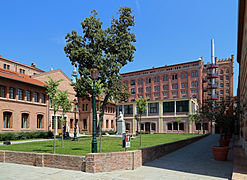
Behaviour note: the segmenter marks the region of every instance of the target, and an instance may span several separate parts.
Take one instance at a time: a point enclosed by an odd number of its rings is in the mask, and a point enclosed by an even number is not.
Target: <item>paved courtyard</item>
[[[102,173],[98,173],[94,174],[76,171],[47,168],[38,167],[5,163],[0,163],[0,179],[16,179],[14,180],[24,179],[26,180],[31,179],[35,180],[42,179],[84,179],[95,180],[99,179],[108,180],[123,180],[132,179],[137,180],[142,179],[157,179],[180,180],[193,180],[228,179],[231,177],[232,169],[232,151],[229,155],[230,160],[223,162],[214,160],[211,148],[212,145],[216,145],[218,143],[219,135],[211,135],[203,139],[174,152],[160,158],[132,171],[118,171]]]

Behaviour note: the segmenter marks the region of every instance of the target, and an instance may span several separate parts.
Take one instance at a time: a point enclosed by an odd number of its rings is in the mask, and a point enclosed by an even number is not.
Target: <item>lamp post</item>
[[[98,69],[96,68],[91,68],[90,71],[91,78],[93,79],[93,89],[92,100],[93,116],[93,131],[92,146],[92,153],[97,153],[97,146],[96,131],[96,117],[97,119],[96,112],[96,94],[95,81],[98,77]]]
[[[74,102],[73,102],[75,106],[74,111],[75,115],[74,113],[74,139],[73,137],[72,141],[77,141],[78,139],[76,130],[77,128],[76,118],[77,106],[78,103],[76,99],[74,99]]]

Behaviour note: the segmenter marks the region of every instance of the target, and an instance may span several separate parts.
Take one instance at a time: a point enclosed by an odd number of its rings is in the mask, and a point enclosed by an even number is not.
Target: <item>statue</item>
[[[123,117],[123,114],[120,110],[117,122],[117,134],[121,134],[125,133],[125,121]]]

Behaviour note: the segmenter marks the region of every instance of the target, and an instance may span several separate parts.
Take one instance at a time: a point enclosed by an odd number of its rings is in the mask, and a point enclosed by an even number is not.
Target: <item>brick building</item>
[[[27,75],[31,76],[29,75],[39,74],[45,72],[42,70],[37,68],[34,62],[33,64],[32,62],[31,66],[20,63],[16,61],[4,58],[0,55],[0,66],[1,68],[15,72],[16,72]]]
[[[45,92],[44,83],[38,80],[34,79],[29,76],[23,74],[0,68],[0,132],[12,132],[19,131],[23,132],[34,131],[47,131],[48,129],[47,116],[48,118],[48,101],[46,97]]]
[[[128,102],[133,102],[137,99],[141,97],[145,99],[154,100],[161,100],[183,98],[188,98],[192,97],[198,99],[199,105],[202,101],[202,88],[203,66],[203,61],[201,57],[200,60],[180,64],[172,65],[149,69],[127,73],[122,74],[122,81],[121,83],[126,85],[131,95],[128,100]]]
[[[216,58],[215,57],[215,62],[216,64],[211,65],[213,64],[208,63],[204,65],[203,76],[203,101],[205,102],[210,99],[212,99],[212,94],[211,89],[214,88],[216,89],[216,97],[213,97],[213,99],[221,101],[223,100],[226,101],[230,101],[233,96],[233,84],[234,64],[234,55],[231,55],[231,58],[220,59]],[[214,74],[211,70],[214,66],[216,70]],[[212,78],[215,78],[215,84],[212,84]]]
[[[203,59],[201,57],[196,61],[172,65],[149,69],[121,74],[122,76],[121,85],[125,85],[130,93],[131,94],[127,101],[118,105],[124,105],[123,108],[117,110],[125,112],[125,103],[127,109],[127,106],[132,103],[131,109],[132,107],[133,109],[135,100],[141,98],[148,99],[150,103],[154,101],[159,104],[163,104],[163,107],[159,106],[161,114],[157,117],[163,119],[163,124],[165,124],[162,129],[152,128],[157,130],[153,132],[173,132],[171,131],[167,131],[169,125],[169,129],[172,129],[170,124],[176,124],[175,118],[181,118],[177,115],[176,108],[177,104],[188,102],[193,102],[200,107],[202,103],[213,98],[216,100],[230,100],[230,97],[233,97],[233,84],[234,62],[234,57],[232,54],[231,58],[219,60],[216,57],[216,62],[215,66],[209,63],[204,65]],[[195,133],[198,132],[204,128],[208,131],[211,126],[206,122],[202,123],[194,123],[191,127],[191,131],[184,128],[181,132],[191,132]],[[186,127],[188,127],[189,121],[189,115],[191,115],[195,112],[184,110],[178,114],[183,117],[183,121]],[[166,112],[165,108],[169,108],[164,103],[166,101],[171,101],[175,107],[173,108],[174,110],[170,113],[174,114],[168,118],[165,114],[162,115],[162,108],[164,114]],[[134,132],[136,127],[128,121],[133,121],[134,113],[131,120],[125,116],[126,126],[131,126],[130,131]],[[151,118],[147,118],[145,124],[153,124],[153,128],[157,124],[157,120]],[[216,97],[212,97],[211,88],[216,89]],[[188,103],[181,109],[192,109]],[[212,67],[217,69],[213,75],[212,73]],[[215,84],[212,84],[212,78],[216,78]],[[133,110],[131,111],[135,112],[137,111]]]
[[[239,127],[240,133],[240,139],[241,143],[246,155],[247,155],[247,118],[246,114],[247,106],[247,55],[246,57],[247,49],[247,15],[246,17],[247,11],[247,4],[246,0],[240,0],[239,2],[239,6],[238,27],[238,35],[237,60],[239,64],[239,74],[238,95],[238,105],[242,112],[239,116],[239,121],[240,129]]]
[[[49,108],[49,103],[45,87],[45,81],[48,81],[48,76],[56,80],[63,79],[58,88],[63,91],[68,90],[70,102],[76,99],[76,93],[71,85],[73,83],[69,77],[64,74],[61,70],[52,70],[48,72],[45,72],[35,67],[35,65],[30,66],[0,57],[0,128],[0,132],[35,131],[40,131],[55,130],[56,134],[62,133],[62,124],[60,120],[62,117],[62,111],[60,108],[56,113],[56,118],[54,118],[53,108]],[[79,99],[78,110],[76,114],[77,124],[77,132],[91,134],[92,132],[92,101],[84,100]],[[103,121],[103,130],[116,130],[116,121],[115,104],[107,104],[107,105]],[[74,133],[74,104],[72,109],[64,115],[66,120],[65,125],[66,132]]]

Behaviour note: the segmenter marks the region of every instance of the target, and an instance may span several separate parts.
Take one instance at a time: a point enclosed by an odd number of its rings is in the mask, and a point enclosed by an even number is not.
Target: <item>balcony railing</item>
[[[219,96],[217,95],[211,95],[211,98],[210,96],[208,100],[218,100],[219,98]]]
[[[219,68],[219,65],[217,64],[209,64],[208,66],[207,64],[207,69],[215,68]]]
[[[207,78],[210,79],[211,78],[215,78],[219,77],[218,73],[214,73],[210,72],[210,74],[209,72]]]
[[[212,84],[208,86],[208,89],[215,89],[219,87],[218,84]]]

